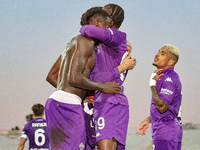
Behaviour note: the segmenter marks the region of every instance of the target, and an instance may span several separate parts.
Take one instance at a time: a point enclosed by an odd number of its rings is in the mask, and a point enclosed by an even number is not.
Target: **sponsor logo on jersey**
[[[169,77],[164,81],[167,81],[173,83],[172,79]]]
[[[83,150],[85,147],[82,141],[79,146],[80,150]]]
[[[161,88],[161,92],[160,93],[168,95],[172,95],[174,93],[170,90]]]

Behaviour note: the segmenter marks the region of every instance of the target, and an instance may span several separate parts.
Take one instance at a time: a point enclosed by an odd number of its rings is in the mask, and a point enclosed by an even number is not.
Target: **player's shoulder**
[[[75,37],[77,41],[94,41],[92,38],[83,36],[83,35],[80,34]]]
[[[108,30],[112,35],[119,34],[122,36],[126,36],[126,33],[114,28],[107,28],[107,32]]]
[[[179,76],[174,70],[170,70],[168,73],[163,76],[163,82],[174,84],[180,81]]]
[[[34,122],[34,120],[30,120],[29,122],[25,124],[23,128],[27,129],[31,127],[33,122]]]
[[[75,46],[83,46],[81,47],[88,46],[94,46],[95,43],[93,39],[91,38],[85,37],[80,34],[78,35],[72,39],[71,44]]]

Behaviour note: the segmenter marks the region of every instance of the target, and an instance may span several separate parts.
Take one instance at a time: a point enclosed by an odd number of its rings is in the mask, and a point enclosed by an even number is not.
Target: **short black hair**
[[[90,24],[90,21],[95,18],[96,19],[102,19],[99,17],[102,17],[106,19],[108,17],[109,17],[108,13],[104,11],[102,7],[93,7],[89,9],[82,15],[80,24],[83,26],[84,25],[86,25]]]

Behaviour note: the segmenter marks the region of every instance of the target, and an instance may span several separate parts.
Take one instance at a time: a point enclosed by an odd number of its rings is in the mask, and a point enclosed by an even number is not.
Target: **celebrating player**
[[[68,43],[61,56],[60,62],[60,66],[56,85],[56,91],[51,95],[47,101],[45,106],[45,110],[52,149],[67,149],[71,150],[84,149],[86,140],[85,125],[84,118],[83,109],[81,105],[82,99],[85,97],[86,91],[85,89],[94,90],[100,90],[109,93],[120,93],[121,87],[117,83],[111,82],[100,83],[89,80],[90,73],[93,68],[95,55],[94,51],[94,47],[97,41],[91,38],[87,38],[80,35],[75,37]],[[92,8],[92,13],[89,18],[89,23],[95,23],[96,26],[104,28],[108,26],[109,22],[108,14],[99,7],[94,7],[96,8]]]
[[[151,75],[150,82],[150,86],[152,94],[151,106],[150,111],[150,117],[148,117],[139,125],[137,130],[139,134],[144,135],[150,123],[152,124],[153,150],[181,150],[182,133],[181,110],[181,106],[182,96],[181,92],[182,88],[179,76],[174,70],[174,65],[178,62],[180,55],[179,49],[172,45],[166,44],[159,51],[155,56],[153,65],[157,67],[157,70]]]

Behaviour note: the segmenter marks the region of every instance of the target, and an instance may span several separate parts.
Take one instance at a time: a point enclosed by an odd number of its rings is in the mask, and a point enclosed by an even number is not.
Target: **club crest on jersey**
[[[82,150],[86,147],[85,146],[82,141],[79,146],[80,150]]]
[[[96,134],[96,137],[102,136],[101,135],[98,131]]]
[[[172,79],[169,77],[164,81],[167,81],[173,83]]]

